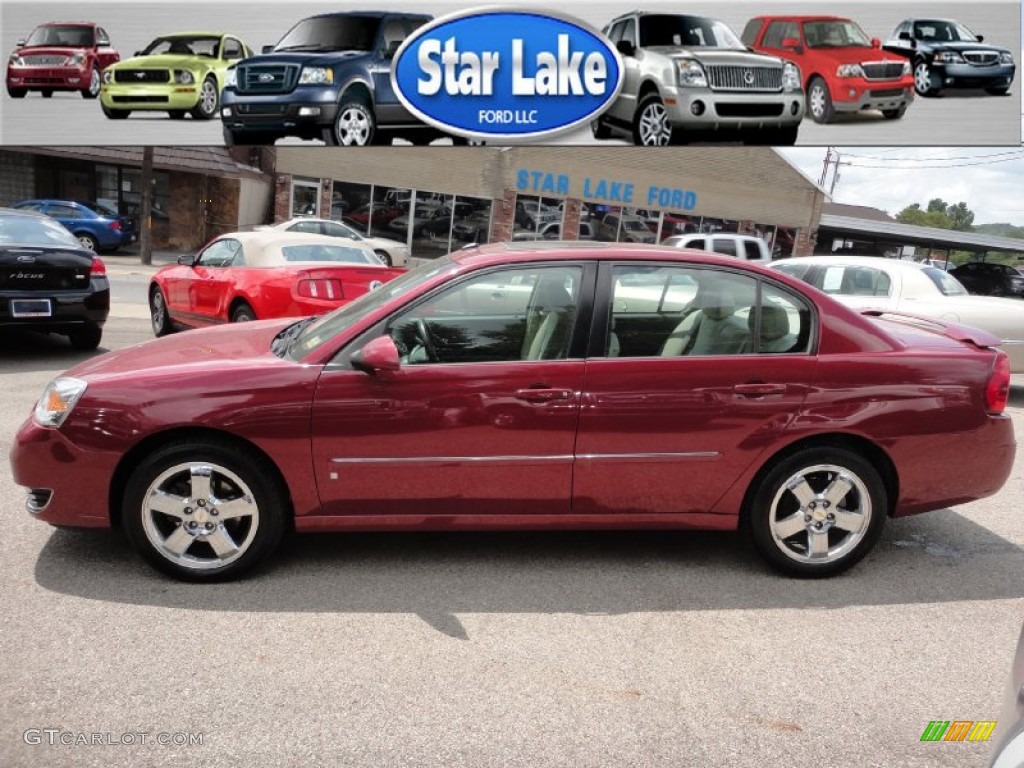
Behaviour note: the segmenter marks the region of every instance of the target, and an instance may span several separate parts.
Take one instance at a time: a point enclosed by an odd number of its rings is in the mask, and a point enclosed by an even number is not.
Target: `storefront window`
[[[334,181],[332,188],[332,200],[330,212],[321,212],[324,217],[337,221],[341,221],[365,232],[369,216],[369,208],[372,197],[372,185]],[[360,216],[358,220],[352,216]]]
[[[490,242],[491,201],[485,198],[463,197],[456,197],[455,210],[455,216],[452,229],[452,237],[451,250],[455,250],[470,243],[483,244]]]
[[[318,182],[299,180],[294,180],[292,186],[292,194],[291,213],[292,217],[305,216],[320,216],[319,186]]]
[[[366,233],[373,236],[388,237],[408,244],[409,236],[408,228],[392,227],[394,220],[406,213],[413,193],[410,189],[388,187],[374,185],[372,192],[372,210],[366,212],[362,217],[352,216],[366,225]]]
[[[424,191],[416,191],[411,227],[412,237],[411,245],[413,258],[433,259],[448,253],[454,214],[454,196]],[[392,224],[408,226],[409,213],[393,220]]]

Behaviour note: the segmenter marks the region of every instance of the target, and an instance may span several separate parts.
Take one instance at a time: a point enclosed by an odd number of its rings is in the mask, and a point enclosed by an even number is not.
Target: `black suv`
[[[414,118],[398,99],[391,83],[391,61],[399,46],[414,30],[432,20],[430,15],[383,12],[348,12],[317,15],[300,21],[274,46],[265,46],[262,55],[243,60],[229,71],[222,95],[222,116],[225,144],[269,144],[284,136],[323,140],[327,145],[364,145],[390,142],[396,135],[417,144],[426,144],[444,134]]]
[[[1013,267],[997,263],[975,262],[969,262],[949,271],[951,275],[961,282],[970,293],[975,294],[1016,297],[1024,297],[1024,277]]]

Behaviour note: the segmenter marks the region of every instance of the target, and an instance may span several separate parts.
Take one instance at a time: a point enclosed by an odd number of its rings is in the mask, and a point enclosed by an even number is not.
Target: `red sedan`
[[[781,572],[812,577],[838,573],[862,559],[878,538],[885,520],[960,504],[996,493],[1011,472],[1016,447],[1011,420],[1005,413],[1010,373],[996,338],[978,330],[901,316],[865,317],[801,281],[735,259],[649,246],[523,243],[467,249],[428,264],[320,319],[256,322],[169,337],[86,361],[52,382],[16,436],[11,456],[15,482],[29,488],[28,509],[34,517],[57,526],[123,526],[148,562],[176,577],[200,582],[235,577],[270,556],[284,531],[564,528],[748,529],[760,554]],[[957,466],[958,472],[935,473],[936,466]]]
[[[201,327],[219,323],[322,314],[332,310],[395,278],[407,270],[386,267],[370,248],[356,243],[342,243],[336,238],[310,234],[260,230],[227,234],[213,240],[193,257],[182,257],[177,264],[160,269],[151,280],[149,292],[151,319],[155,335],[161,336],[179,328]]]

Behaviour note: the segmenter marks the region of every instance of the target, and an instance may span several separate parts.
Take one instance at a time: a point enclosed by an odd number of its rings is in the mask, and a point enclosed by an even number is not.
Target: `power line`
[[[906,157],[900,158],[882,157],[878,155],[866,155],[854,153],[845,153],[847,157],[866,159],[885,160],[899,163],[902,162],[920,162],[976,160],[999,157],[1024,157],[1024,149],[1014,149],[988,154],[957,156]]]
[[[977,166],[991,165],[1024,160],[1024,154],[1013,157],[973,162],[957,163],[942,165],[930,165],[900,166],[876,164],[866,164],[853,161],[847,163],[852,167],[866,169],[907,170],[915,171],[919,170],[936,169],[950,169]]]

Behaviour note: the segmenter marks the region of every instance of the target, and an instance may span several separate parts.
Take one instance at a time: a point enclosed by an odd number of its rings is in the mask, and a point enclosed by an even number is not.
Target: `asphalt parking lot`
[[[985,766],[991,745],[918,741],[930,720],[997,720],[1024,611],[1024,450],[1009,483],[996,498],[890,523],[877,549],[851,573],[829,581],[799,582],[774,575],[737,534],[671,533],[364,534],[294,537],[267,570],[242,583],[196,587],[167,580],[143,565],[117,533],[60,531],[30,520],[5,462],[0,471],[0,506],[5,551],[0,561],[0,766],[229,766],[770,766]],[[54,337],[0,338],[0,454],[6,458],[14,433],[48,379],[85,357]],[[152,337],[143,304],[146,270],[112,266],[115,306],[102,348],[116,350]],[[1024,442],[1024,378],[1016,377],[1009,411]]]

